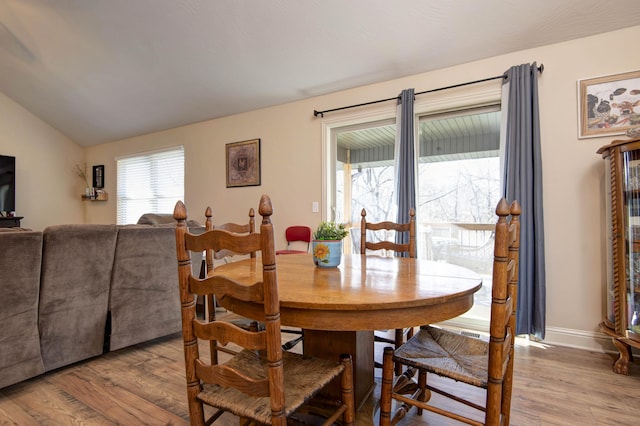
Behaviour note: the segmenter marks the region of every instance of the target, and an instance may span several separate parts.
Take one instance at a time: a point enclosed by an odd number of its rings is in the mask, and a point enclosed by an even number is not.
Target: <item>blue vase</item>
[[[312,251],[314,264],[319,267],[336,267],[340,264],[342,253],[342,240],[314,240],[312,243]]]

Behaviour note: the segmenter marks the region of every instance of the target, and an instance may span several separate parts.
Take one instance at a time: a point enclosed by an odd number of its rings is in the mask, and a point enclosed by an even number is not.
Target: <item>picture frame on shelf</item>
[[[623,73],[599,77],[578,80],[578,110],[579,114],[578,127],[578,135],[580,139],[585,138],[624,134],[631,129],[640,126],[640,71],[632,71]]]
[[[259,138],[250,140],[226,144],[226,187],[261,186],[261,148],[260,144],[261,140]]]

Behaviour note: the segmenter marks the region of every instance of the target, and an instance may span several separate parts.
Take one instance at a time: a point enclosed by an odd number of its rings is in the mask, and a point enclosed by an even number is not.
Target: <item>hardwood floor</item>
[[[142,425],[184,425],[188,422],[181,336],[175,335],[109,353],[99,357],[64,368],[0,390],[0,425]],[[512,405],[512,425],[640,425],[640,363],[631,363],[629,377],[612,373],[612,355],[560,347],[530,346],[518,344],[515,365],[515,386]],[[421,417],[412,412],[404,421],[404,425],[450,425],[454,422],[427,412]],[[237,425],[237,418],[226,414],[216,424]],[[361,412],[358,424],[371,424],[370,418]],[[482,396],[473,388],[470,392]],[[374,409],[370,405],[362,411]]]

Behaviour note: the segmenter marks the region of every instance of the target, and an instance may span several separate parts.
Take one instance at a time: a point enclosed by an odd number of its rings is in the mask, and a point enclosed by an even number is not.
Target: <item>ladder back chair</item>
[[[336,378],[341,383],[342,396],[340,401],[330,401],[332,410],[323,423],[328,426],[340,419],[344,425],[350,426],[354,423],[353,369],[350,355],[342,355],[340,361],[307,357],[282,350],[281,344],[280,311],[273,226],[271,222],[272,206],[269,197],[263,195],[259,204],[259,212],[262,217],[260,232],[241,235],[215,228],[199,235],[191,234],[186,227],[187,214],[185,205],[179,200],[174,211],[178,268],[188,405],[191,425],[205,425],[205,419],[205,405],[214,408],[214,414],[206,420],[206,424],[211,424],[225,412],[229,412],[241,418],[241,423],[248,422],[285,426],[287,420],[317,412],[312,409],[304,410],[307,405],[324,387]],[[226,277],[215,269],[208,271],[204,280],[193,275],[189,253],[210,250],[216,252],[224,249],[243,254],[261,252],[260,259],[252,257],[248,268],[253,269],[254,262],[262,262],[262,274],[252,283],[240,283]],[[224,320],[198,320],[196,313],[196,298],[200,295],[212,295],[221,300],[236,300],[264,305],[264,311],[256,321],[264,321],[265,330],[244,329]],[[219,363],[212,363],[200,356],[199,343],[214,339],[224,345],[232,343],[242,348],[240,352]]]
[[[310,246],[312,231],[310,227],[298,225],[287,227],[285,231],[285,237],[287,241],[287,250],[281,250],[275,251],[277,255],[299,254],[308,253]],[[303,333],[301,329],[288,329],[287,332],[293,334],[298,334],[299,336],[285,343],[283,347],[286,351],[291,349],[304,339]],[[291,243],[295,242],[307,243],[307,251],[291,249]]]
[[[361,212],[360,243],[360,253],[364,255],[367,254],[367,250],[383,250],[392,251],[396,254],[401,253],[411,258],[417,258],[416,239],[416,234],[415,211],[412,207],[409,212],[409,223],[400,224],[389,221],[374,223],[366,221],[366,210],[363,208]],[[386,240],[386,236],[377,241],[372,241],[367,239],[367,231],[395,231],[396,233],[405,233],[408,238],[408,242],[402,244]],[[394,348],[398,348],[405,340],[405,334],[409,339],[413,334],[413,328],[396,329],[394,335],[394,340],[378,334],[374,334],[374,341],[393,344]],[[397,363],[395,371],[396,375],[402,374],[402,365]],[[383,366],[377,361],[376,366],[381,368]]]
[[[255,233],[255,212],[253,208],[250,208],[248,214],[248,222],[243,224],[228,222],[217,226],[213,224],[212,216],[212,210],[209,205],[205,211],[205,231],[209,231],[215,229],[225,230],[232,233],[243,235],[251,234]],[[214,268],[214,261],[225,259],[238,254],[227,249],[223,249],[216,251],[212,249],[206,249],[205,256],[206,268],[201,273],[200,278],[204,278],[203,273],[206,275],[207,271],[212,271]],[[213,295],[204,296],[205,304],[205,315],[210,323],[216,320],[216,301]],[[217,351],[235,354],[236,352],[223,346],[219,346],[215,340],[210,340],[210,347],[212,359],[212,363],[217,363]],[[248,330],[251,327],[258,327],[257,323],[248,319],[236,318],[235,324]],[[248,253],[251,258],[255,258],[256,254],[255,252]]]
[[[242,224],[229,222],[219,225],[214,225],[212,219],[212,211],[211,207],[207,207],[205,213],[205,227],[206,231],[214,229],[226,230],[227,231],[236,234],[251,234],[255,233],[255,212],[253,208],[250,208],[248,213],[249,219],[248,223]],[[214,259],[217,260],[238,254],[228,249],[222,249],[217,251],[211,250],[206,251],[207,270],[213,270]],[[248,253],[250,257],[255,258],[257,254],[254,252]]]
[[[518,280],[521,206],[515,200],[510,206],[504,198],[498,203],[496,210],[498,217],[495,232],[490,329],[489,340],[471,337],[432,326],[422,326],[415,335],[395,351],[390,346],[384,349],[380,420],[380,426],[394,425],[403,418],[410,409],[415,406],[419,415],[426,410],[472,425],[508,425],[510,420]],[[448,411],[428,403],[433,391],[479,411],[481,420],[465,413]],[[456,381],[455,385],[458,396],[427,383],[427,373],[433,373]],[[469,389],[462,389],[467,385],[486,389],[484,406],[469,400]],[[410,367],[393,383],[394,362]],[[417,387],[411,378],[417,369],[418,375]],[[393,417],[391,411],[394,399],[398,407]]]
[[[312,231],[310,227],[297,225],[287,227],[285,231],[285,237],[287,241],[287,250],[280,250],[276,251],[276,255],[300,254],[309,253]],[[286,351],[291,349],[304,339],[303,333],[301,329],[288,329],[287,333],[299,335],[297,337],[285,343],[283,347]],[[291,249],[291,243],[295,242],[307,243],[307,251]]]
[[[248,222],[244,224],[229,222],[219,225],[214,225],[212,218],[212,210],[209,205],[205,211],[205,230],[209,231],[214,229],[223,230],[236,234],[242,235],[246,235],[255,233],[255,210],[250,208],[248,214]],[[227,259],[236,255],[241,255],[246,253],[238,253],[228,249],[217,250],[209,249],[205,252],[206,268],[203,272],[214,270],[214,260]],[[236,316],[231,321],[236,325],[245,329],[252,329],[256,328],[260,330],[264,329],[264,323]],[[216,317],[216,302],[214,296],[205,297],[206,301],[206,314],[209,322],[215,321]],[[212,362],[217,363],[217,351],[233,354],[236,354],[236,351],[217,344],[216,340],[210,340],[210,348],[212,352]],[[289,334],[295,334],[299,336],[283,344],[284,350],[289,350],[303,340],[302,331],[298,329],[293,330],[282,330]],[[256,251],[248,253],[250,258],[256,258]],[[201,271],[200,278],[204,278]]]
[[[310,246],[312,231],[310,227],[306,226],[291,226],[286,228],[285,232],[285,236],[287,243],[287,250],[279,250],[275,253],[278,255],[283,254],[291,254],[308,253]],[[295,250],[291,249],[291,243],[295,243],[294,242],[307,243],[307,250]]]

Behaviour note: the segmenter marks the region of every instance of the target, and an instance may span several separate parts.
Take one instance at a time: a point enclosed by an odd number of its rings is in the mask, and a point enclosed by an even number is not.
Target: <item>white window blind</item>
[[[184,199],[184,147],[180,147],[167,150],[151,152],[128,157],[117,158],[117,224],[129,224],[136,223],[141,215],[148,213],[172,213],[176,202]]]

